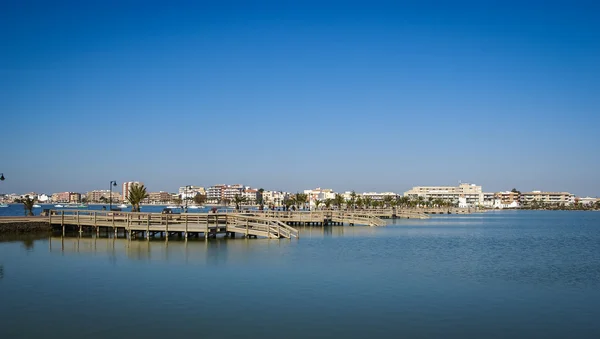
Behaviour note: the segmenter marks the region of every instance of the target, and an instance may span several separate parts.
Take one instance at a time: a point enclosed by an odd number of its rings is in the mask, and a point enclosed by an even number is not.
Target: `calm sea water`
[[[289,338],[600,338],[600,212],[575,212],[513,211],[459,216],[438,216],[428,220],[403,220],[384,228],[352,227],[304,228],[299,240],[228,239],[176,241],[132,241],[102,238],[4,238],[0,244],[0,338],[93,338],[120,337],[141,338],[178,337],[227,338],[254,337]]]

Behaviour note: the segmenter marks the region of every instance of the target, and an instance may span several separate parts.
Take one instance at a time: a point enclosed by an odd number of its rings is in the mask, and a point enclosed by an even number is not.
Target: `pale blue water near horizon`
[[[154,241],[101,238],[0,238],[0,338],[31,338],[44,337],[73,338],[138,337],[148,338],[173,337],[233,338],[243,337],[292,338],[363,338],[368,336],[390,338],[600,338],[600,216],[599,212],[545,211],[503,211],[479,214],[436,216],[428,220],[397,220],[394,225],[379,228],[351,227],[302,228],[300,240],[230,239],[175,241]]]

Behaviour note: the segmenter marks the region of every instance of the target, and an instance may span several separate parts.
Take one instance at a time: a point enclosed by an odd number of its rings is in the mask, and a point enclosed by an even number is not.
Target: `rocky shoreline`
[[[29,222],[4,222],[0,223],[0,234],[16,234],[39,233],[48,233],[52,231],[52,226],[46,221],[33,221]]]

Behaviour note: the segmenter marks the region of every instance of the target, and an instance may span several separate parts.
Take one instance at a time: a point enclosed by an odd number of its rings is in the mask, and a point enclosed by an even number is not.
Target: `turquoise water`
[[[300,240],[227,239],[175,241],[132,241],[103,238],[4,238],[0,245],[0,338],[85,338],[126,337],[144,338],[167,337],[237,338],[241,337],[294,338],[507,338],[599,338],[600,331],[600,212],[510,211],[462,216],[438,216],[428,220],[403,220],[383,228],[353,227],[304,228]]]

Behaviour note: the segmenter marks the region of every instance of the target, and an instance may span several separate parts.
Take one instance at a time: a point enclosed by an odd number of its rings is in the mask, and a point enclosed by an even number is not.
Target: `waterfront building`
[[[495,204],[496,198],[496,193],[486,192],[484,192],[483,195],[483,201],[482,206],[488,208],[493,208]]]
[[[335,198],[335,192],[331,189],[325,189],[318,187],[317,188],[308,190],[303,190],[304,194],[307,194],[308,198],[309,206],[312,208],[315,204],[315,200],[319,200],[323,201],[327,199],[331,199]]]
[[[422,197],[426,199],[432,198],[433,199],[441,199],[447,201],[461,203],[468,207],[473,206],[483,205],[484,199],[484,195],[482,190],[482,186],[478,186],[474,184],[464,183],[460,183],[459,186],[415,186],[410,190],[405,192],[403,196],[414,198]]]
[[[133,181],[129,181],[127,182],[123,182],[122,187],[122,196],[125,201],[126,201],[128,196],[129,196],[129,191],[132,185],[133,186],[135,184],[139,185],[143,185],[143,182]]]
[[[384,192],[380,193],[374,192],[365,192],[361,194],[364,197],[368,197],[374,201],[383,201],[387,195],[395,199],[399,195],[393,192]]]
[[[187,198],[191,200],[192,199],[197,195],[199,194],[204,195],[206,195],[206,191],[204,187],[191,185],[189,186],[185,186],[179,187],[178,193],[179,191],[179,193],[180,198],[185,200]]]
[[[87,198],[87,202],[94,203],[102,202],[103,198],[107,201],[111,198],[111,194],[109,190],[95,190],[87,192],[86,196]],[[115,202],[122,201],[122,197],[120,193],[118,192],[112,192],[112,201]]]
[[[53,193],[52,196],[52,202],[57,203],[69,203],[70,201],[70,196],[71,192],[61,192],[59,193]]]
[[[536,191],[522,193],[520,197],[521,203],[525,205],[529,205],[536,202],[538,203],[554,205],[566,205],[566,206],[574,204],[575,200],[575,196],[568,192],[545,192],[536,190]]]
[[[257,189],[253,189],[249,187],[246,187],[242,192],[242,197],[246,198],[247,204],[256,204],[258,195],[258,191]]]
[[[596,198],[588,197],[584,197],[586,198],[575,198],[575,202],[585,206],[590,206],[594,204],[598,201],[600,200],[600,199]]]
[[[166,204],[172,201],[172,197],[171,193],[162,191],[158,191],[160,192],[149,192],[148,194],[148,198],[145,199],[145,203],[154,204]]]
[[[42,203],[46,203],[50,202],[51,198],[51,197],[45,194],[40,194],[37,196],[38,202]]]
[[[270,205],[278,207],[283,206],[283,202],[290,196],[290,193],[279,191],[264,191],[263,194],[263,198],[265,205]]]
[[[225,199],[229,201],[232,201],[236,195],[240,195],[241,196],[244,190],[244,186],[240,184],[235,184],[233,185],[227,185],[223,190],[223,196],[222,194],[223,199]]]
[[[200,194],[205,195],[206,193],[204,187],[189,185],[191,186],[184,186],[179,188],[179,194],[178,196],[185,201],[186,199],[191,200],[193,200],[196,195]]]
[[[207,200],[207,201],[212,202],[217,202],[217,203],[223,200],[224,196],[224,191],[226,187],[227,186],[222,184],[218,184],[210,187],[206,190]]]
[[[69,203],[80,203],[81,201],[81,194],[79,193],[74,192],[70,192],[69,195]]]

